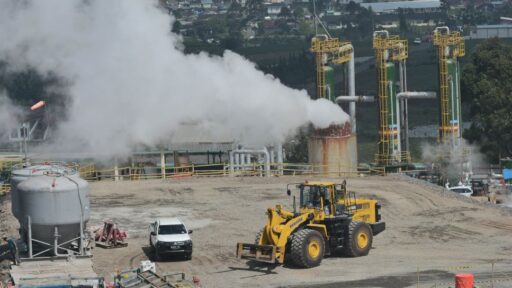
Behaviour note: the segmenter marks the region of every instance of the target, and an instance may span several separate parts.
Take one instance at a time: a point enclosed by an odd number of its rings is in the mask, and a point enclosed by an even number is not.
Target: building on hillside
[[[281,3],[271,3],[273,4],[266,5],[267,11],[267,15],[274,17],[278,16],[281,12],[281,9],[285,6]]]
[[[470,31],[470,39],[477,39],[500,38],[512,38],[512,24],[500,24],[498,25],[478,25]]]
[[[213,1],[211,0],[201,0],[201,5],[203,9],[209,9],[213,8]]]
[[[346,5],[350,3],[351,1],[355,3],[355,4],[359,4],[363,3],[363,0],[339,0],[339,4]]]
[[[440,12],[441,4],[440,0],[417,0],[415,1],[406,1],[386,2],[364,3],[360,3],[361,7],[363,7],[367,9],[371,8],[374,12],[378,14],[393,13],[398,13],[398,9],[406,9],[412,12],[417,13],[429,13]]]
[[[405,20],[409,26],[420,27],[433,27],[438,25],[442,15],[439,11],[434,13],[408,13],[404,14]],[[379,27],[386,29],[398,28],[400,20],[400,14],[381,14],[375,16],[375,21]]]

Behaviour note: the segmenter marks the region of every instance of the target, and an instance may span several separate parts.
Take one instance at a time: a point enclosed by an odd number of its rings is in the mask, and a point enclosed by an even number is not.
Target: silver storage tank
[[[19,220],[21,221],[18,215],[19,207],[19,199],[17,189],[17,185],[23,181],[35,176],[40,176],[50,172],[51,171],[57,172],[66,175],[78,175],[77,170],[72,168],[67,167],[61,163],[46,163],[34,165],[26,165],[25,163],[14,166],[14,169],[11,173],[11,207],[13,215]]]
[[[28,216],[30,216],[31,224],[31,232],[32,238],[52,245],[57,241],[59,245],[80,236],[80,223],[83,219],[83,229],[85,229],[86,224],[90,217],[89,186],[87,182],[76,175],[64,176],[61,174],[51,172],[47,174],[39,176],[34,176],[18,184],[17,188],[18,198],[18,219],[24,233],[29,232],[28,221]],[[29,235],[25,234],[26,240]],[[58,236],[55,235],[57,231]]]

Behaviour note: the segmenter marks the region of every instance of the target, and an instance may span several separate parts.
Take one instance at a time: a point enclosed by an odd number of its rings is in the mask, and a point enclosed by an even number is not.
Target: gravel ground
[[[201,178],[174,180],[161,180],[138,182],[103,182],[93,183],[91,196],[93,216],[90,223],[97,226],[105,219],[114,219],[123,228],[129,230],[129,247],[111,250],[96,249],[94,253],[95,270],[100,274],[110,277],[113,270],[136,266],[140,260],[152,258],[148,248],[147,226],[155,217],[168,216],[178,216],[193,229],[194,253],[192,261],[171,260],[157,263],[158,270],[162,272],[183,271],[191,275],[198,275],[206,287],[262,287],[291,286],[348,287],[416,287],[418,269],[423,285],[451,281],[454,273],[459,271],[481,273],[491,272],[490,261],[497,261],[495,269],[501,273],[511,273],[508,268],[512,261],[512,218],[510,210],[489,205],[444,192],[442,188],[425,182],[400,176],[348,178],[348,188],[359,195],[377,198],[383,205],[383,218],[387,223],[387,230],[374,239],[374,247],[369,256],[358,258],[326,258],[320,267],[309,269],[296,269],[292,267],[269,267],[235,259],[235,249],[237,241],[252,242],[257,231],[262,228],[266,221],[265,210],[280,202],[290,208],[291,200],[285,193],[285,184],[303,181],[301,177],[261,178]],[[482,274],[482,280],[490,278]]]
[[[157,263],[157,270],[162,273],[171,272],[186,272],[189,276],[198,275],[205,287],[367,287],[396,288],[415,287],[419,271],[421,287],[431,287],[437,283],[451,282],[454,273],[461,271],[476,273],[478,279],[488,281],[491,277],[512,278],[512,214],[510,209],[489,205],[444,192],[442,187],[434,186],[422,181],[400,176],[376,177],[348,178],[348,188],[361,196],[377,198],[383,206],[383,219],[387,224],[387,230],[374,239],[374,246],[369,256],[358,258],[333,257],[324,259],[320,267],[309,269],[299,269],[284,266],[270,267],[235,259],[236,242],[252,242],[257,232],[264,226],[266,219],[265,210],[277,204],[283,204],[291,210],[291,199],[285,193],[286,183],[297,183],[306,179],[299,177],[259,178],[196,178],[165,180],[151,180],[136,182],[97,182],[91,184],[91,199],[92,215],[90,226],[101,225],[104,219],[112,219],[129,232],[128,247],[116,249],[94,249],[94,271],[110,280],[114,271],[138,266],[139,261],[153,258],[148,248],[148,224],[156,217],[180,217],[194,232],[192,236],[194,243],[194,255],[191,261],[176,259]],[[8,227],[16,227],[12,219],[1,218],[3,227],[6,220]],[[495,284],[495,288],[512,286],[511,281]],[[495,275],[490,276],[491,262],[495,262]]]

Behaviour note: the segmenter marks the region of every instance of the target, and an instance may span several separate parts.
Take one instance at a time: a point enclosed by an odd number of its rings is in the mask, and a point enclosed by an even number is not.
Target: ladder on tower
[[[379,149],[376,161],[379,164],[387,165],[390,157],[389,153],[390,143],[390,135],[388,119],[389,108],[388,105],[388,84],[387,77],[386,62],[384,56],[384,50],[378,48],[376,52],[377,53],[378,65],[379,101],[380,124],[379,139],[379,144],[378,142]]]
[[[449,117],[449,102],[448,79],[448,74],[447,59],[444,53],[446,46],[439,46],[439,52],[438,50],[439,56],[440,85],[441,121],[441,126],[439,135],[441,140],[445,140],[448,135],[448,131],[450,130]]]

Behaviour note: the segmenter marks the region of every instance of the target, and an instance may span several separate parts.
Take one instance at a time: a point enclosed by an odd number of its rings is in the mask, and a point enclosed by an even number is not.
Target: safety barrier
[[[10,192],[11,188],[10,184],[8,183],[3,183],[1,184],[0,185],[0,195],[3,195],[9,192]]]
[[[498,261],[499,260],[490,260],[486,263],[481,263],[469,265],[445,266],[417,267],[415,279],[416,285],[417,288],[423,287],[428,288],[447,288],[455,286],[455,279],[445,279],[436,281],[432,281],[432,277],[431,273],[437,271],[444,274],[446,272],[453,273],[453,275],[460,273],[470,273],[474,275],[475,282],[475,287],[482,288],[497,288],[512,287],[512,270],[510,270],[510,264]]]

